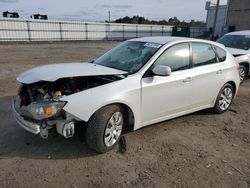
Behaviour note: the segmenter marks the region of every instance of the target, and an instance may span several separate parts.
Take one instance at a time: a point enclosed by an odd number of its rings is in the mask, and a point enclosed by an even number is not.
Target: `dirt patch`
[[[83,134],[78,134],[69,140],[55,134],[45,141],[23,130],[13,121],[11,106],[18,85],[15,79],[17,75],[26,69],[45,64],[74,62],[81,61],[90,61],[114,46],[118,42],[79,42],[77,43],[67,43],[0,45],[0,116],[1,120],[0,127],[0,187],[133,187],[246,187],[250,187],[250,93],[250,80],[246,81],[241,87],[238,95],[232,106],[230,111],[220,115],[215,115],[206,110],[147,127],[125,135],[121,146],[106,154],[98,155],[86,147]]]

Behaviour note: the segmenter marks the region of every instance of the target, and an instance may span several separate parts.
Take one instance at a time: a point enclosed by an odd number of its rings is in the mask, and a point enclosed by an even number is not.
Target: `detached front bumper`
[[[20,126],[29,132],[30,132],[36,135],[40,133],[40,125],[34,123],[26,120],[16,111],[15,106],[14,104],[13,106],[13,114],[16,121]]]

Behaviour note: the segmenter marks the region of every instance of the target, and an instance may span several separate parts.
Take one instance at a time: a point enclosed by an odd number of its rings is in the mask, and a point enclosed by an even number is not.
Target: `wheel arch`
[[[220,92],[223,87],[227,84],[233,85],[232,86],[234,90],[234,98],[236,96],[237,92],[236,92],[237,90],[237,86],[235,82],[233,81],[227,81],[221,88],[219,92]],[[212,104],[214,104],[211,106],[214,106],[216,102],[218,95],[217,95],[214,100]]]
[[[237,88],[236,83],[233,81],[229,81],[225,84],[229,84],[232,85],[232,86],[234,90],[234,98],[235,96],[237,92],[236,93]]]
[[[245,66],[247,70],[247,75],[249,73],[250,65],[250,63],[246,61],[242,61],[244,62],[240,62],[239,65],[241,65]]]
[[[95,113],[105,107],[115,105],[119,106],[124,110],[125,114],[125,118],[126,122],[125,131],[128,132],[134,130],[135,120],[135,116],[133,111],[131,107],[128,105],[124,103],[120,102],[112,102],[114,103],[110,103],[102,106],[95,111],[91,116],[88,121],[90,120]]]
[[[229,108],[232,102],[232,101],[233,100],[237,93],[237,86],[235,82],[233,81],[229,81],[225,83],[222,87],[220,91],[217,96],[217,97],[214,102],[213,107],[211,109],[215,112],[213,113],[220,114],[226,112]],[[230,102],[229,106],[226,107],[226,109],[221,109],[220,104],[219,106],[219,101],[221,97],[221,95],[225,87],[228,87],[230,85],[234,91],[232,92],[234,92],[232,98],[232,99]]]

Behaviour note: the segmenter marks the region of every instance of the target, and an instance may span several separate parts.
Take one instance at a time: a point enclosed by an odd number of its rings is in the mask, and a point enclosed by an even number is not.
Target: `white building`
[[[226,5],[220,5],[218,11],[216,25],[215,32],[215,36],[218,35],[219,37],[223,35],[226,31],[227,12],[228,6]],[[206,7],[205,9],[207,10],[206,27],[208,31],[209,31],[211,35],[212,33],[214,23],[214,19],[215,15],[216,5],[210,3],[212,2],[209,1],[207,2],[206,3]]]

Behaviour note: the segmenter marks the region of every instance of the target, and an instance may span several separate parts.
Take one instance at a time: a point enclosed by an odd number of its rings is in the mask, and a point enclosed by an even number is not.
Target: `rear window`
[[[218,56],[219,62],[222,62],[226,60],[226,51],[221,48],[217,46],[214,46],[216,52]]]

